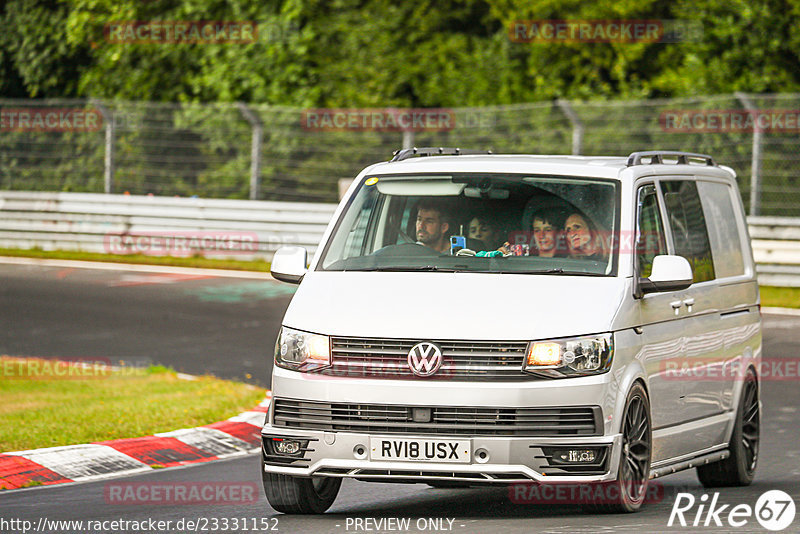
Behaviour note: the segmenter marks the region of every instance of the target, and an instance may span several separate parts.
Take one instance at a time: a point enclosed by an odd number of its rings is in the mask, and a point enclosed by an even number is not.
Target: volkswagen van
[[[759,452],[761,324],[758,287],[746,222],[734,172],[706,155],[664,151],[638,152],[625,157],[588,157],[472,154],[456,148],[399,150],[391,161],[364,168],[346,193],[309,264],[306,251],[296,246],[277,250],[271,268],[274,279],[299,285],[284,318],[275,349],[271,404],[262,433],[262,474],[269,505],[283,513],[322,513],[332,505],[343,479],[428,484],[436,487],[531,484],[595,484],[618,489],[588,507],[629,513],[643,506],[651,479],[694,467],[703,486],[748,485],[753,479]]]

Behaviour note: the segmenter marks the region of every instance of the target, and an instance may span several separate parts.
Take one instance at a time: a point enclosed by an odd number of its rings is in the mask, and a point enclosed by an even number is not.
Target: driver
[[[449,215],[443,203],[434,199],[428,198],[424,198],[418,203],[416,225],[416,236],[418,244],[424,245],[435,250],[440,253],[448,253],[450,246],[448,232],[450,228]]]

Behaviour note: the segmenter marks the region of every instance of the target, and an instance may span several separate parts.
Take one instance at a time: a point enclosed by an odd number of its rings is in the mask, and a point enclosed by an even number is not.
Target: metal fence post
[[[254,113],[243,103],[236,103],[243,115],[252,127],[251,154],[250,191],[249,196],[250,200],[257,200],[259,195],[260,189],[261,157],[261,148],[263,137],[263,124],[258,116]]]
[[[762,133],[757,123],[757,115],[758,109],[753,103],[747,94],[740,92],[736,92],[734,96],[739,99],[743,106],[753,117],[752,159],[751,165],[750,204],[749,215],[756,216],[760,214],[760,207],[761,193],[760,188]]]
[[[402,149],[408,149],[414,147],[414,142],[415,136],[414,131],[410,130],[404,130],[402,140]]]
[[[113,111],[109,110],[100,100],[91,99],[90,103],[98,108],[103,117],[105,125],[104,165],[104,193],[109,194],[113,193],[114,177],[114,158],[115,123],[113,115]]]
[[[584,130],[584,126],[579,117],[570,104],[568,100],[562,99],[558,99],[556,103],[571,123],[573,129],[572,134],[572,155],[581,155],[583,142]]]

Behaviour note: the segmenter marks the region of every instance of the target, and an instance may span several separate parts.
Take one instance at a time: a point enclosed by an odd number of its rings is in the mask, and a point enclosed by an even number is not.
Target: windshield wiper
[[[433,265],[425,265],[423,266],[393,266],[375,267],[352,269],[345,269],[349,272],[434,272],[461,273],[475,273],[498,274],[529,274],[538,275],[543,274],[547,275],[552,274],[556,274],[586,276],[608,276],[603,273],[598,273],[582,271],[566,271],[561,268],[555,268],[531,271],[525,270],[474,270],[466,268],[453,268],[441,267]]]
[[[384,272],[405,272],[420,271],[435,272],[456,272],[456,269],[439,267],[434,265],[426,265],[424,266],[393,266],[375,267],[359,269],[348,269],[348,271],[360,271],[373,272],[377,271]]]
[[[570,275],[593,276],[607,276],[603,273],[590,272],[584,271],[566,271],[561,268],[552,268],[550,269],[531,271],[521,271],[522,274],[561,274]]]
[[[607,276],[607,274],[582,271],[566,271],[561,268],[551,268],[553,269],[535,270],[532,271],[528,270],[469,270],[465,269],[456,271],[459,272],[480,273],[499,274],[525,274],[523,275],[532,274],[536,275],[545,274],[560,274],[569,275],[592,276]]]

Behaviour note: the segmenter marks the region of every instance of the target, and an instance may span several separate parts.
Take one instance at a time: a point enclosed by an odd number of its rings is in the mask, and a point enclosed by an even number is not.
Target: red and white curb
[[[261,437],[260,433],[272,396],[268,390],[265,400],[253,409],[217,423],[138,438],[123,439],[87,444],[37,449],[0,454],[0,489],[15,489],[28,486],[90,481],[151,471],[155,468],[172,467],[211,461],[248,454],[259,450]]]

